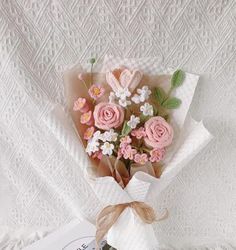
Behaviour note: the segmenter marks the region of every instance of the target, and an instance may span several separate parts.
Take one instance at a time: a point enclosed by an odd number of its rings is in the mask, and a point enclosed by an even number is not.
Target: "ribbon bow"
[[[99,214],[96,221],[96,225],[97,229],[96,234],[96,249],[98,250],[99,248],[99,243],[109,230],[115,223],[121,214],[125,209],[129,207],[135,210],[136,213],[143,222],[149,224],[153,223],[155,221],[159,221],[164,219],[168,216],[168,212],[165,213],[165,215],[157,220],[156,217],[154,209],[150,206],[143,202],[135,201],[132,202],[114,205],[110,205],[104,208]]]

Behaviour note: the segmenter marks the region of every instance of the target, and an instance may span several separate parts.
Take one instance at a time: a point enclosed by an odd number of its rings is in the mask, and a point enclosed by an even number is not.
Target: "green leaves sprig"
[[[174,72],[171,78],[171,85],[169,90],[168,93],[164,93],[166,92],[160,87],[156,87],[154,90],[154,95],[155,99],[160,105],[161,106],[166,109],[174,109],[178,108],[181,104],[181,100],[175,97],[171,97],[170,95],[173,90],[178,87],[183,83],[185,77],[185,73],[181,70],[179,69]]]
[[[162,104],[163,107],[167,109],[173,109],[178,108],[181,104],[181,100],[175,97],[171,97],[171,98],[166,99]]]

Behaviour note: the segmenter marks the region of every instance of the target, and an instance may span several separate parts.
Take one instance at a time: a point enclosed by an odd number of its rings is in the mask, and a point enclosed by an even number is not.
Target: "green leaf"
[[[171,78],[171,84],[172,88],[176,88],[180,86],[183,82],[185,75],[185,73],[181,70],[176,70],[173,74]]]
[[[161,87],[156,87],[154,90],[154,95],[157,101],[161,104],[162,104],[167,97],[166,93],[164,91]]]
[[[175,97],[171,97],[167,99],[162,105],[164,108],[171,109],[175,109],[179,107],[181,103],[181,100]]]
[[[127,121],[125,121],[123,125],[122,131],[121,135],[124,136],[128,135],[130,133],[132,129],[127,123]]]

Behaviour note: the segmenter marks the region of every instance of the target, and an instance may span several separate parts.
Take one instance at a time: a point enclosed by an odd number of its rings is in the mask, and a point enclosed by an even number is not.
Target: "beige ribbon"
[[[155,221],[160,221],[165,219],[168,215],[168,210],[161,218],[157,219],[156,217],[154,209],[150,206],[143,202],[135,201],[132,202],[114,205],[110,205],[104,208],[99,214],[96,221],[96,225],[97,229],[96,234],[96,249],[98,250],[99,248],[99,243],[107,233],[109,230],[115,223],[121,214],[125,209],[129,207],[132,208],[143,222],[149,224],[153,223]]]

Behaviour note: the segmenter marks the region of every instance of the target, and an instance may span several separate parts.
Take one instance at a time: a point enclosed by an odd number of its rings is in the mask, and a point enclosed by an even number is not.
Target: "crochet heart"
[[[125,88],[128,88],[130,92],[133,92],[136,87],[137,87],[141,80],[143,75],[141,71],[137,70],[135,70],[131,71],[127,69],[123,69],[118,77],[117,73],[119,73],[119,70],[114,70],[112,73],[111,71],[107,72],[106,77],[106,79],[108,83],[111,87],[114,92],[120,91],[121,90]]]
[[[126,69],[122,71],[120,77],[120,83],[123,88],[127,88],[131,91],[129,92],[133,92],[134,90],[139,84],[142,78],[142,73],[138,70],[136,70],[132,71],[132,72],[127,69]]]

